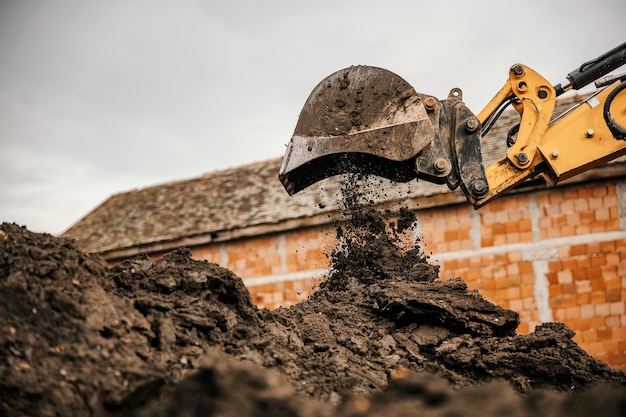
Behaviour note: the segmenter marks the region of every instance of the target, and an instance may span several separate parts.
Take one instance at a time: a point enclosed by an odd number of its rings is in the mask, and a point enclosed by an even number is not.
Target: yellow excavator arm
[[[417,92],[402,78],[387,70],[366,66],[354,66],[336,72],[325,79],[313,90],[303,108],[280,169],[279,178],[289,193],[294,194],[320,180],[343,173],[375,174],[399,182],[420,179],[448,185],[450,189],[462,188],[469,202],[478,208],[527,179],[540,175],[552,185],[626,154],[626,74],[605,76],[626,63],[626,42],[569,73],[566,84],[554,86],[538,73],[525,65],[517,64],[510,68],[507,82],[477,116],[463,104],[461,90],[455,87],[445,100]],[[520,115],[520,122],[506,136],[507,152],[500,160],[485,168],[482,161],[481,138],[487,134],[507,106],[512,106]],[[570,89],[577,90],[595,81],[600,90],[558,117],[553,117],[557,97]]]

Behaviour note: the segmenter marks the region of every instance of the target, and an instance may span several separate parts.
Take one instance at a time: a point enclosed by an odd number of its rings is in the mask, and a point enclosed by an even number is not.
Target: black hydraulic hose
[[[578,68],[574,70],[567,75],[568,85],[564,86],[560,84],[554,86],[557,97],[570,89],[578,90],[614,70],[626,64],[626,42],[625,42],[602,55],[592,60],[585,62]]]
[[[488,117],[481,130],[481,137],[485,137],[494,125],[506,108],[511,104],[511,100],[513,96],[506,98],[494,112]]]
[[[615,121],[612,117],[610,113],[610,108],[612,103],[615,98],[620,92],[626,88],[626,82],[622,81],[619,86],[618,86],[608,95],[604,105],[603,114],[606,123],[609,129],[615,138],[619,139],[626,140],[626,128]]]
[[[519,131],[520,125],[519,123],[510,128],[510,129],[507,134],[506,143],[509,148],[513,146],[515,144],[516,140],[516,136]]]
[[[577,90],[587,85],[597,79],[603,76],[625,64],[626,64],[626,43],[623,43],[599,57],[583,64],[577,69],[569,73],[567,77],[572,84],[573,89]]]

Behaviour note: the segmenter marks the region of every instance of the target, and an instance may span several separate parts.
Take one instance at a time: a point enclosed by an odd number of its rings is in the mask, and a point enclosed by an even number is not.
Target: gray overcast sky
[[[626,0],[538,0],[516,1],[320,0],[312,1],[274,0],[260,1],[142,0],[74,1],[0,0],[0,179],[0,221],[15,222],[37,232],[60,234],[114,193],[196,176],[204,173],[282,156],[305,100],[319,81],[336,70],[355,64],[379,66],[399,74],[421,92],[445,98],[452,87],[461,87],[468,106],[477,114],[505,82],[509,66],[519,61],[533,68],[555,84],[565,80],[565,75],[586,60],[592,59],[626,40]]]

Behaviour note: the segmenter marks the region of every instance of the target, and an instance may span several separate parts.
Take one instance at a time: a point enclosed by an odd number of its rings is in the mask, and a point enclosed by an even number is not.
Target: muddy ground
[[[398,213],[356,212],[337,231],[342,243],[332,252],[333,273],[309,299],[289,308],[270,311],[256,308],[241,279],[218,265],[192,259],[189,250],[181,249],[155,261],[141,256],[109,269],[101,258],[81,252],[72,241],[30,231],[8,222],[0,226],[0,416],[463,416],[623,416],[626,410],[626,374],[590,357],[572,339],[574,332],[561,323],[545,323],[530,334],[517,335],[518,315],[485,300],[477,291],[469,291],[460,279],[439,281],[438,270],[416,246],[405,243],[411,239],[412,213],[405,210]]]

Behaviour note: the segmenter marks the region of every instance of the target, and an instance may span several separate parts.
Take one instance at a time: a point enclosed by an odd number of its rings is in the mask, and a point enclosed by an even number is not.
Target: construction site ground
[[[518,314],[485,300],[478,291],[470,291],[461,279],[439,280],[438,270],[415,245],[406,245],[415,218],[413,212],[381,213],[366,209],[353,211],[347,221],[336,226],[340,244],[332,253],[332,273],[310,298],[294,306],[270,311],[255,307],[241,279],[217,264],[192,259],[189,250],[179,249],[157,260],[139,256],[111,268],[98,256],[82,252],[71,240],[31,232],[23,227],[5,222],[0,228],[0,416],[393,416],[623,416],[626,409],[626,374],[589,356],[572,339],[574,333],[562,323],[544,323],[529,334],[517,334]]]

